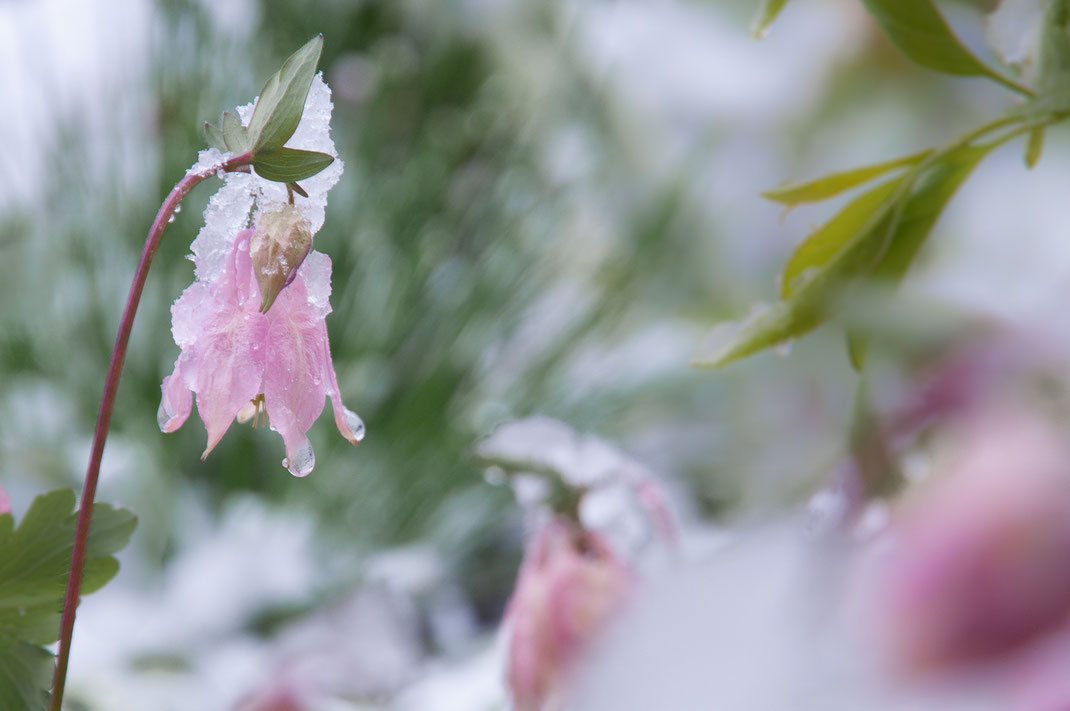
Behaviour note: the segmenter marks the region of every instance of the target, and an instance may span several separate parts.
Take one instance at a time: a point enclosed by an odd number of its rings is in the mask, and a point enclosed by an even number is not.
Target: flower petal
[[[197,397],[197,407],[209,435],[203,458],[210,452],[223,436],[241,408],[262,391],[261,387],[265,365],[265,350],[262,346],[267,333],[267,319],[256,311],[256,301],[249,301],[250,309],[234,312],[212,320],[206,326],[205,332],[197,341],[195,353],[196,364],[191,380],[191,386]]]
[[[173,373],[164,379],[161,386],[162,397],[158,412],[158,423],[162,431],[166,433],[174,432],[185,422],[191,412],[192,404],[192,393],[185,381],[182,371],[182,355],[176,360]]]
[[[267,357],[269,365],[264,374],[263,390],[271,427],[280,433],[284,440],[288,459],[293,461],[306,440],[306,432],[322,412],[327,389],[323,364],[328,356],[327,335],[323,320],[309,307],[303,280],[297,279],[282,291],[265,317],[270,323],[267,335]]]

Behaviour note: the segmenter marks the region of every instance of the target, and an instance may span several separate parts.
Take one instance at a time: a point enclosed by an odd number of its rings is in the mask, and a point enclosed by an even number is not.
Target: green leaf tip
[[[789,0],[763,0],[758,13],[750,29],[752,35],[756,38],[761,39],[766,33],[770,25],[772,24]]]
[[[897,169],[917,164],[932,153],[931,148],[890,160],[829,174],[813,180],[788,183],[760,193],[763,197],[789,206],[805,203],[822,201],[870,181],[882,175]]]
[[[256,153],[267,153],[281,149],[293,134],[301,120],[308,91],[316,72],[323,45],[323,34],[318,34],[288,58],[277,72],[268,79],[261,91],[248,126],[251,149]]]

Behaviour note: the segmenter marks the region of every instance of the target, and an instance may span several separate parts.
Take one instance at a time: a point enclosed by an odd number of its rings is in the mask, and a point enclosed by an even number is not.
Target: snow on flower
[[[282,435],[286,450],[285,466],[295,475],[308,475],[314,466],[314,453],[305,433],[322,411],[326,396],[331,399],[337,428],[353,444],[363,437],[364,427],[359,417],[342,404],[328,344],[325,317],[330,311],[330,258],[301,244],[290,254],[270,252],[282,261],[281,291],[260,293],[270,266],[262,264],[263,226],[279,223],[280,215],[301,228],[295,232],[310,240],[323,224],[327,192],[338,180],[343,169],[329,134],[330,90],[318,74],[310,88],[302,120],[288,145],[337,157],[325,171],[300,182],[309,197],[297,197],[291,209],[286,187],[250,173],[231,172],[223,175],[224,185],[212,198],[205,212],[205,224],[192,246],[196,278],[172,307],[172,332],[181,351],[171,375],[164,379],[158,421],[163,432],[173,432],[188,419],[195,393],[198,411],[209,435],[204,457],[217,445],[234,419],[260,421],[263,414],[271,428]],[[215,149],[202,152],[198,165],[223,160]],[[237,109],[244,123],[249,121],[252,104]]]

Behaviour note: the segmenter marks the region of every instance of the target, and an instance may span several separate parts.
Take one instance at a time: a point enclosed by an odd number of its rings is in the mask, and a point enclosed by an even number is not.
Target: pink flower
[[[621,605],[631,582],[629,571],[600,536],[560,517],[547,525],[532,542],[523,562],[516,587],[506,614],[512,629],[508,653],[508,681],[518,711],[543,711],[557,706],[576,665],[591,642]]]
[[[0,515],[11,513],[11,504],[9,496],[4,489],[0,486]]]
[[[1035,415],[1015,412],[985,419],[967,430],[947,468],[934,474],[935,480],[922,485],[915,498],[897,512],[894,525],[898,541],[878,583],[883,610],[880,626],[885,647],[899,670],[915,672],[955,667],[969,663],[1004,659],[1063,624],[1070,613],[1070,451],[1061,432]]]
[[[285,466],[296,476],[308,475],[314,466],[314,453],[305,433],[323,410],[325,396],[332,400],[336,425],[344,437],[355,444],[362,439],[365,427],[357,415],[343,406],[330,353],[324,317],[332,310],[329,303],[331,262],[327,255],[310,251],[266,311],[261,313],[262,298],[249,249],[255,231],[246,228],[234,237],[222,269],[213,279],[196,279],[172,306],[172,332],[181,351],[172,374],[163,380],[158,421],[163,432],[173,432],[185,422],[191,411],[193,393],[208,436],[203,458],[216,446],[234,419],[260,418],[263,411],[271,428],[282,435],[286,451]]]

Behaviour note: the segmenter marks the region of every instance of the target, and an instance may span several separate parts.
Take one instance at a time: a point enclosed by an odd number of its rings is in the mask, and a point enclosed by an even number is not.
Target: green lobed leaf
[[[801,203],[821,201],[834,196],[854,187],[858,186],[895,169],[916,164],[926,158],[933,152],[930,148],[909,155],[886,161],[830,174],[813,180],[789,183],[761,193],[762,197],[791,206]]]
[[[222,152],[226,152],[228,150],[223,132],[220,129],[209,122],[204,122],[204,132],[206,140],[209,146],[213,147]]]
[[[332,163],[334,159],[331,155],[318,152],[286,148],[280,148],[269,153],[257,154],[253,162],[253,167],[260,176],[266,179],[279,182],[289,183],[307,178],[320,172]]]
[[[788,0],[762,0],[760,8],[751,28],[751,33],[756,37],[762,37],[787,3]]]
[[[231,152],[237,154],[243,153],[248,150],[249,146],[248,133],[237,115],[229,112],[224,112],[222,119],[222,133],[224,137],[225,144],[225,148]]]
[[[893,43],[906,55],[920,65],[939,72],[962,76],[984,76],[1017,90],[1022,89],[985,65],[964,46],[952,32],[945,20],[930,0],[862,0],[864,5]]]
[[[299,124],[310,85],[315,75],[323,44],[323,37],[321,33],[313,38],[285,61],[279,71],[270,77],[262,89],[249,124],[248,130],[254,152],[270,152],[281,148],[293,134]]]
[[[69,489],[62,489],[39,496],[34,500],[19,526],[6,535],[0,535],[0,634],[36,644],[49,644],[58,638],[58,621],[64,598],[77,515],[73,511],[76,495]],[[104,585],[118,571],[118,563],[111,555],[127,543],[136,525],[136,519],[131,512],[96,503],[89,536],[83,586],[83,592],[90,593]]]
[[[854,239],[872,229],[891,207],[890,199],[902,185],[905,177],[899,177],[880,184],[857,197],[825,224],[805,239],[796,249],[788,260],[781,278],[781,298],[786,299],[792,296],[798,285],[806,276],[823,267],[848,245]]]
[[[0,707],[6,711],[44,711],[48,705],[53,665],[53,657],[51,653],[39,646],[20,641],[12,637],[0,634]]]

